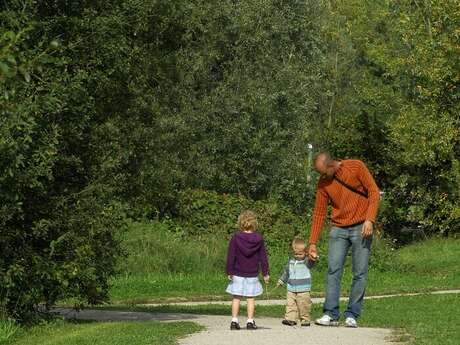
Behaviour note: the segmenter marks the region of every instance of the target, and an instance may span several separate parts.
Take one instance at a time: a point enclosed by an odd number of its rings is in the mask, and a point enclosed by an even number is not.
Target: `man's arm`
[[[362,235],[365,237],[371,236],[373,232],[373,225],[375,221],[378,210],[380,199],[380,192],[376,184],[374,179],[365,164],[362,161],[361,168],[357,176],[361,183],[368,192],[368,201],[369,199],[368,207],[366,211],[366,219],[363,225],[362,231]]]
[[[318,185],[316,193],[315,203],[312,220],[311,230],[310,234],[309,243],[316,245],[323,227],[327,213],[328,196],[325,190]]]
[[[360,172],[357,177],[368,192],[368,197],[369,201],[368,208],[366,214],[366,220],[370,221],[374,223],[376,218],[380,201],[380,192],[378,187],[374,179],[366,166],[363,162],[361,167]]]
[[[315,201],[315,205],[313,214],[312,223],[309,241],[308,256],[311,261],[316,261],[318,256],[317,251],[316,244],[320,236],[321,231],[322,231],[327,214],[328,195],[324,189],[320,187],[318,182]]]

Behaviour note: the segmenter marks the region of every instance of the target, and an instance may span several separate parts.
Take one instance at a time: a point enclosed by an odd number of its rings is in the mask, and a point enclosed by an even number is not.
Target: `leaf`
[[[3,34],[3,39],[6,40],[15,41],[16,37],[16,34],[12,31],[8,31]]]
[[[18,69],[23,76],[26,82],[29,83],[31,79],[30,73],[28,71],[22,64]]]
[[[0,69],[2,73],[3,74],[7,77],[13,77],[16,73],[15,69],[10,68],[6,63],[2,62],[0,62]]]
[[[8,62],[13,65],[16,65],[17,64],[16,59],[14,56],[10,55],[7,58],[7,62]]]
[[[8,75],[8,74],[10,71],[10,69],[7,64],[3,63],[5,62],[0,62],[0,69],[3,74]]]
[[[50,43],[50,47],[54,49],[58,48],[60,44],[59,43],[57,40],[52,40]]]

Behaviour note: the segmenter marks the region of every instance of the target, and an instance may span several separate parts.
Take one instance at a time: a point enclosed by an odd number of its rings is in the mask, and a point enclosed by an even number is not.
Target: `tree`
[[[332,71],[326,80],[326,96],[322,102],[323,126],[327,134],[327,146],[335,153],[341,156],[353,156],[366,159],[375,171],[379,184],[386,191],[382,217],[385,227],[393,236],[403,237],[400,231],[403,227],[421,226],[432,233],[446,233],[458,231],[458,192],[459,188],[458,155],[459,122],[458,82],[459,68],[458,49],[455,38],[460,16],[457,1],[384,1],[360,2],[330,1],[330,18],[325,30],[329,49],[329,61]]]
[[[114,233],[122,226],[123,212],[119,204],[110,200],[107,188],[88,174],[90,161],[87,144],[92,123],[92,114],[88,109],[86,93],[81,81],[81,73],[69,72],[67,62],[59,42],[43,35],[44,25],[35,21],[37,14],[34,2],[18,3],[14,1],[4,5],[0,14],[1,29],[0,76],[0,107],[1,111],[0,134],[0,171],[1,207],[0,217],[1,231],[0,249],[2,253],[0,260],[0,308],[9,315],[19,320],[24,321],[34,316],[39,304],[50,305],[61,298],[76,297],[79,302],[98,303],[108,298],[108,280],[115,270],[116,259],[120,252]]]

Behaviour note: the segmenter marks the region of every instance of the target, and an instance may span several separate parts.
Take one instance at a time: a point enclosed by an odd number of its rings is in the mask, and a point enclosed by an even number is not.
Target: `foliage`
[[[214,192],[199,190],[186,190],[180,194],[179,209],[179,228],[188,236],[195,236],[202,237],[211,234],[220,238],[227,238],[237,230],[237,218],[244,209],[252,209],[257,215],[259,227],[258,231],[262,233],[269,250],[289,250],[293,238],[297,235],[304,236],[306,232],[307,220],[295,214],[287,207],[274,200],[254,201],[241,195],[224,194],[220,195]]]
[[[457,1],[436,1],[420,2],[403,3],[393,2],[389,11],[380,20],[385,23],[385,37],[393,37],[390,42],[383,44],[379,51],[371,51],[371,56],[385,70],[388,77],[394,80],[400,88],[398,95],[400,102],[394,119],[390,124],[389,138],[392,145],[394,168],[387,173],[391,177],[390,196],[393,210],[403,209],[403,214],[394,216],[386,214],[389,225],[399,224],[408,225],[418,224],[428,233],[450,234],[459,230],[458,224],[459,176],[459,126],[460,122],[459,89],[459,65],[458,28],[460,21],[460,12]]]
[[[0,244],[0,307],[3,313],[23,322],[34,316],[40,304],[51,305],[58,299],[70,296],[77,297],[80,302],[96,303],[107,299],[108,288],[107,281],[114,272],[117,257],[120,251],[113,234],[122,224],[123,213],[121,204],[109,199],[108,189],[93,178],[89,172],[92,159],[87,152],[93,120],[82,76],[86,73],[79,71],[73,73],[68,70],[66,57],[62,53],[63,48],[58,41],[41,32],[46,29],[43,24],[34,22],[33,17],[39,9],[33,7],[35,2],[20,3],[13,1],[1,6],[0,99],[1,118],[0,127],[0,178],[1,200],[0,225],[2,229]]]
[[[315,112],[315,95],[311,92],[320,81],[315,77],[319,73],[321,53],[316,19],[321,13],[321,6],[315,1],[257,1],[247,2],[222,1],[217,3],[199,1],[143,2],[126,1],[110,18],[117,18],[112,34],[119,34],[126,43],[126,54],[133,56],[131,61],[122,56],[117,64],[129,82],[123,90],[123,98],[131,100],[125,109],[113,109],[121,115],[111,120],[115,130],[114,135],[122,148],[128,147],[125,163],[107,172],[107,176],[122,176],[116,188],[122,198],[133,197],[134,211],[149,217],[167,214],[175,215],[178,192],[187,188],[208,189],[223,193],[240,193],[255,199],[276,195],[290,202],[295,210],[305,210],[305,199],[311,199],[304,173],[305,146],[310,134],[308,119]],[[96,55],[112,56],[111,51]],[[107,32],[101,25],[100,36]],[[127,116],[133,120],[127,123]],[[105,49],[103,44],[97,49]]]
[[[133,217],[155,217],[175,214],[178,192],[187,188],[202,188],[225,192],[240,193],[258,199],[274,195],[286,201],[298,212],[304,211],[312,198],[312,186],[305,176],[305,146],[312,134],[308,120],[314,116],[316,87],[321,64],[320,38],[317,33],[323,6],[316,1],[289,1],[213,2],[176,0],[166,2],[129,0],[112,2],[108,5],[100,1],[79,3],[55,2],[38,4],[30,0],[22,8],[12,0],[5,7],[4,17],[21,17],[25,23],[35,21],[34,37],[30,39],[31,45],[42,37],[52,40],[58,39],[60,68],[47,70],[46,75],[55,75],[56,96],[63,93],[61,80],[65,80],[72,102],[62,103],[62,97],[54,97],[61,104],[49,106],[55,114],[53,121],[71,121],[75,125],[65,127],[72,140],[68,150],[80,150],[85,159],[82,177],[102,181],[115,197],[128,203]],[[74,168],[75,161],[68,161],[68,168]]]

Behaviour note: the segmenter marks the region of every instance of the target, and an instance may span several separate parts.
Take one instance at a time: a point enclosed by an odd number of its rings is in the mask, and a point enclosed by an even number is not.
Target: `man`
[[[323,308],[324,315],[315,321],[316,324],[326,326],[338,326],[340,287],[344,264],[347,253],[351,247],[353,279],[347,308],[344,314],[346,327],[357,327],[357,320],[361,313],[368,272],[368,265],[374,224],[380,199],[378,187],[365,164],[359,160],[333,160],[328,153],[322,152],[315,157],[314,166],[315,170],[321,174],[317,187],[315,205],[309,242],[309,258],[314,261],[318,258],[316,244],[320,236],[327,213],[328,202],[332,207],[331,228],[329,237],[326,299]]]

